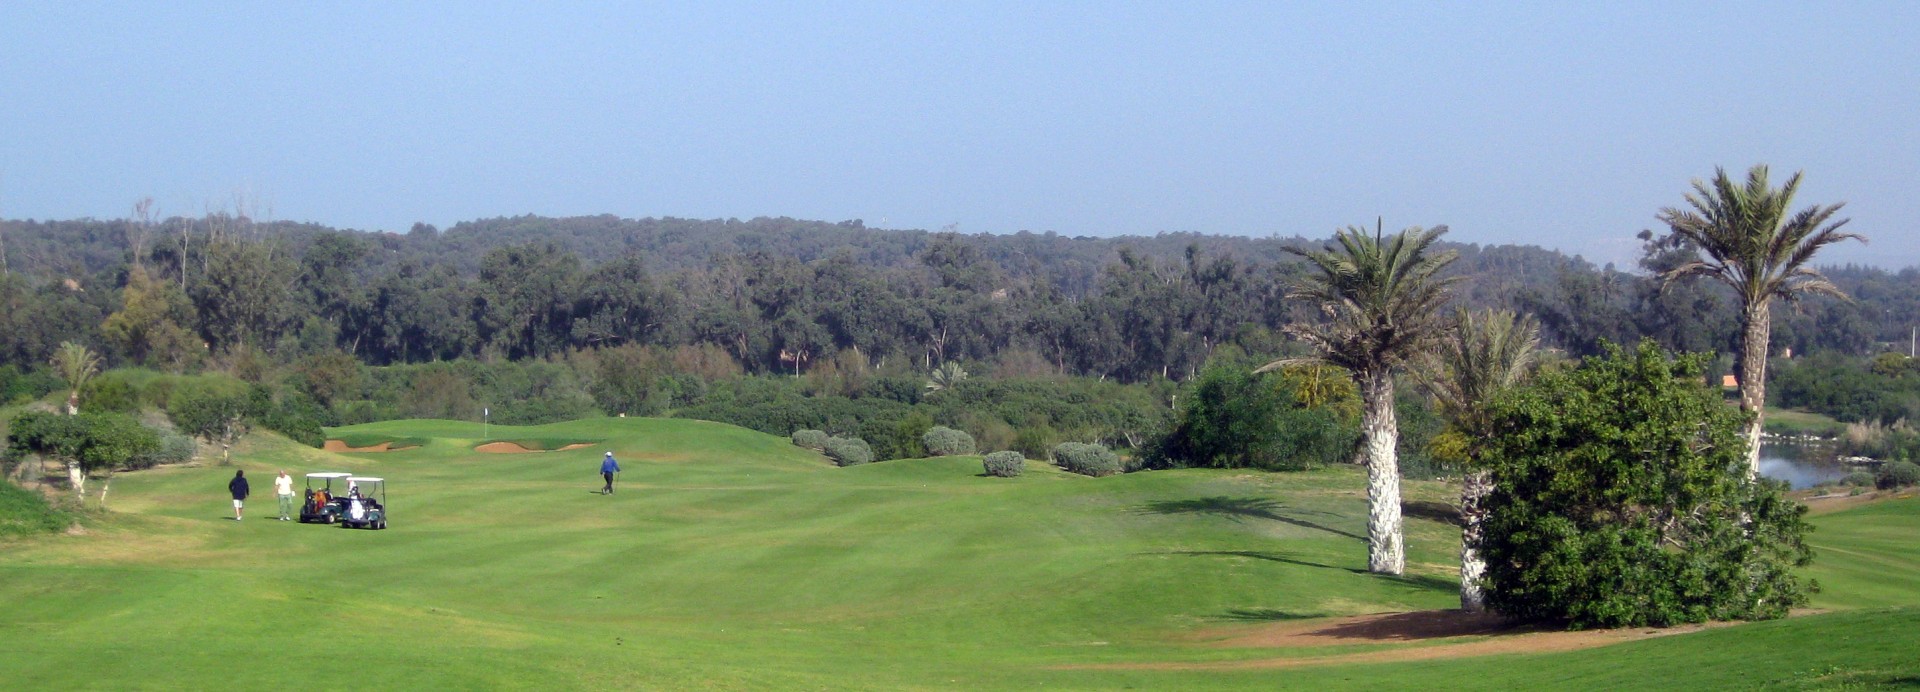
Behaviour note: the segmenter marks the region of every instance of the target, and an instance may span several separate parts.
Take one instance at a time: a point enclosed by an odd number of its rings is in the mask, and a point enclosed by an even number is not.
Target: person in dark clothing
[[[605,453],[601,467],[601,473],[605,481],[605,485],[602,491],[603,494],[612,494],[614,491],[614,481],[615,475],[620,469],[611,451]]]
[[[229,484],[229,490],[232,497],[236,521],[242,520],[243,514],[243,503],[250,493],[249,483],[244,476],[244,470],[236,470],[236,474]]]

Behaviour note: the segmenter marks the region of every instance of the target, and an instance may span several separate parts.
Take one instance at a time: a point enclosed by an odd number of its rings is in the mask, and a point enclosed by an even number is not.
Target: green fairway
[[[449,421],[382,422],[328,432],[355,447],[414,445],[398,452],[335,454],[256,435],[234,453],[256,490],[244,522],[233,522],[224,489],[232,468],[204,466],[121,474],[113,483],[112,516],[93,521],[86,533],[0,541],[0,675],[11,689],[95,687],[270,688],[356,675],[388,688],[957,688],[1594,687],[1839,686],[1920,680],[1920,545],[1920,500],[1893,500],[1816,518],[1821,614],[1570,651],[1359,662],[1321,659],[1372,652],[1417,652],[1440,642],[1385,640],[1317,646],[1220,645],[1238,636],[1330,617],[1456,607],[1457,529],[1439,520],[1453,487],[1434,481],[1407,484],[1409,575],[1391,579],[1365,574],[1363,476],[1353,468],[1287,474],[1202,470],[1147,472],[1098,479],[1069,475],[1032,461],[1018,479],[983,477],[979,457],[892,461],[841,469],[781,438],[702,421],[624,418],[518,428]],[[271,475],[280,467],[294,473],[342,471],[388,478],[391,530],[361,531],[272,520]],[[599,456],[611,449],[624,469],[615,496],[600,496]],[[500,440],[539,450],[592,442],[568,451],[485,453],[474,448]]]

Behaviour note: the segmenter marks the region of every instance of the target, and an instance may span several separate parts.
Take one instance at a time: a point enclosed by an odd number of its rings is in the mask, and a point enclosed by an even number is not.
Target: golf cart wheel
[[[388,527],[384,520],[380,520],[375,528],[379,530],[384,530]]]

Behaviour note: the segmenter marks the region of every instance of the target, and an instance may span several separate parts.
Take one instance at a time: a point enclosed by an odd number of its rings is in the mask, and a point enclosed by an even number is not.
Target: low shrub
[[[929,429],[922,437],[923,443],[928,453],[934,456],[968,455],[975,453],[975,442],[971,435],[962,431],[942,426],[936,426]]]
[[[1015,477],[1021,475],[1024,469],[1025,461],[1024,455],[1015,451],[1002,451],[986,455],[983,460],[984,470],[987,475],[997,477]]]
[[[818,451],[824,451],[830,436],[823,431],[810,429],[795,430],[791,436],[792,443],[797,446]]]
[[[1855,471],[1843,477],[1838,483],[1843,486],[1850,486],[1861,487],[1872,486],[1876,484],[1876,478],[1874,474],[1866,471]]]
[[[1920,484],[1920,466],[1912,462],[1901,461],[1888,463],[1882,466],[1877,475],[1875,485],[1881,489],[1892,489]]]
[[[126,464],[127,469],[146,469],[162,464],[176,464],[188,462],[196,455],[197,446],[192,438],[174,434],[161,434],[159,446],[151,452],[133,457]]]
[[[832,437],[827,440],[824,446],[824,451],[827,456],[835,461],[837,465],[844,467],[868,463],[873,460],[873,451],[866,441],[858,438]]]
[[[1096,477],[1112,475],[1122,472],[1121,460],[1111,451],[1102,445],[1068,442],[1057,445],[1052,452],[1053,461],[1062,468],[1073,473]]]

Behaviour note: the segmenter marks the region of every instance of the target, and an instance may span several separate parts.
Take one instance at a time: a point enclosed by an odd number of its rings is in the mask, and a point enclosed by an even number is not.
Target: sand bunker
[[[1604,630],[1558,631],[1508,623],[1496,616],[1467,614],[1460,611],[1419,611],[1280,623],[1250,631],[1238,629],[1230,636],[1208,642],[1211,646],[1279,649],[1371,644],[1431,644],[1340,654],[1230,661],[1135,663],[1071,666],[1065,668],[1160,670],[1217,670],[1285,668],[1338,664],[1426,660],[1503,654],[1571,651],[1641,639],[1692,632],[1725,624],[1691,625],[1661,629],[1639,628]],[[1449,642],[1458,637],[1465,641]]]
[[[364,453],[398,451],[416,448],[417,445],[392,446],[392,442],[382,442],[375,445],[364,447],[350,447],[344,441],[336,439],[325,440],[323,451],[342,453]]]
[[[593,446],[594,443],[585,442],[568,444],[555,450],[543,450],[527,448],[517,443],[508,441],[497,441],[476,446],[475,451],[487,453],[537,453],[553,451],[570,451]]]

